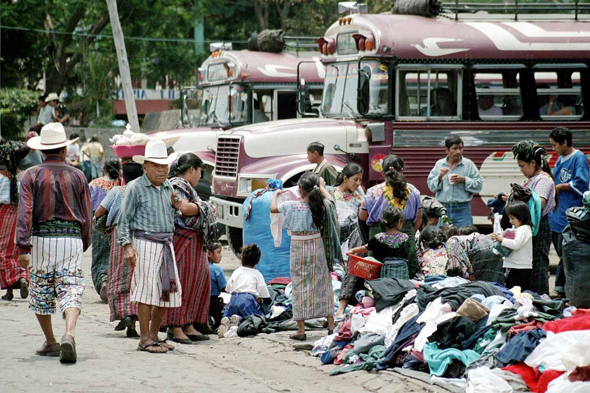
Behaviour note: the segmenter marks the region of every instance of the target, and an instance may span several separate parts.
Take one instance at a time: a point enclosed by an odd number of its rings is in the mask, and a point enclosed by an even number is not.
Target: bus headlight
[[[238,184],[238,194],[247,195],[254,191],[258,189],[266,188],[268,185],[268,180],[270,177],[257,178],[251,177],[240,177]]]

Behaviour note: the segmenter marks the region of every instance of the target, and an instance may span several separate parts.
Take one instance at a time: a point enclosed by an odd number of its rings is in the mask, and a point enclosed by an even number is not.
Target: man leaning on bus
[[[483,183],[482,177],[474,163],[469,159],[463,156],[464,143],[460,137],[456,135],[450,134],[445,138],[445,149],[447,156],[437,162],[428,177],[428,187],[434,193],[437,200],[442,203],[447,210],[449,216],[456,227],[473,225],[471,209],[471,200],[473,195],[481,191]]]

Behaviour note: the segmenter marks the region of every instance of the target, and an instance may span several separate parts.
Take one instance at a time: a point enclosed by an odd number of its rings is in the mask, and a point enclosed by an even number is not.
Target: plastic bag
[[[590,308],[590,261],[587,256],[590,255],[590,218],[583,214],[577,217],[576,214],[580,214],[583,208],[569,208],[566,213],[569,224],[564,230],[562,248],[565,272],[566,276],[566,295],[569,300],[570,305],[580,308]]]
[[[243,205],[244,214],[248,213],[248,219],[244,220],[243,235],[243,245],[254,243],[258,245],[262,253],[260,261],[255,268],[261,272],[267,282],[277,277],[290,277],[290,237],[288,233],[285,229],[281,228],[282,234],[282,241],[279,247],[275,247],[275,241],[272,235],[271,228],[270,205],[275,191],[269,190],[256,197],[255,196],[258,190],[252,193],[246,200]]]

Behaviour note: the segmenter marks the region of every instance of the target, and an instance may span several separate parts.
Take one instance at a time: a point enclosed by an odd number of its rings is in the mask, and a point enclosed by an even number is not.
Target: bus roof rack
[[[503,2],[478,3],[476,2],[462,2],[455,0],[456,1],[443,2],[443,11],[441,15],[452,17],[456,20],[496,20],[503,21],[507,20],[538,21],[564,21],[568,20],[583,21],[590,21],[590,3],[579,0],[572,0],[562,3],[543,3],[539,4],[537,0],[507,0]]]
[[[292,36],[285,36],[286,47],[290,49],[294,49],[296,51],[310,51],[308,50],[319,51],[317,41],[318,37],[314,37]]]

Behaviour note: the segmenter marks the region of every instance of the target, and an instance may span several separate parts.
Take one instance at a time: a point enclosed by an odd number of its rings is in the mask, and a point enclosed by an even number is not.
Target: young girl
[[[325,241],[322,237],[322,231],[330,225],[327,205],[325,200],[331,201],[331,197],[325,188],[325,183],[314,173],[308,172],[303,174],[299,181],[299,189],[303,200],[277,203],[278,196],[282,191],[275,192],[270,207],[271,213],[282,213],[284,217],[283,226],[291,232],[290,258],[290,269],[293,289],[292,296],[293,319],[297,322],[299,332],[289,337],[294,340],[306,341],[304,321],[308,319],[327,317],[329,333],[334,331],[334,297],[330,271],[326,254]]]
[[[234,271],[226,286],[226,292],[231,293],[231,299],[222,319],[218,331],[219,337],[223,337],[229,328],[230,322],[229,316],[231,316],[231,325],[237,325],[241,316],[242,317],[255,314],[259,315],[263,315],[259,305],[260,299],[267,298],[271,298],[265,283],[264,278],[260,272],[254,268],[258,263],[262,253],[256,244],[245,245],[241,250],[241,260],[242,266]]]
[[[433,226],[427,226],[422,232],[420,236],[420,241],[424,247],[424,251],[421,256],[421,267],[423,276],[432,275],[446,275],[447,273],[448,255],[444,246],[446,239],[440,228]]]
[[[377,234],[371,238],[367,245],[354,248],[349,251],[348,254],[366,253],[370,250],[374,258],[384,263],[390,261],[395,260],[390,277],[401,279],[409,279],[407,260],[409,252],[409,236],[400,231],[404,223],[404,216],[400,209],[392,206],[387,206],[383,211],[381,222],[386,229],[386,231]]]
[[[489,236],[493,239],[500,242],[503,246],[512,250],[509,256],[504,257],[503,267],[510,270],[506,282],[506,287],[511,288],[515,286],[520,286],[522,291],[532,289],[533,265],[533,239],[531,227],[531,217],[529,209],[525,203],[518,201],[510,204],[506,207],[505,212],[509,216],[510,222],[514,226],[515,239],[508,239],[500,234],[493,234]]]
[[[213,323],[212,328],[213,330],[217,329],[220,325],[223,314],[223,310],[225,304],[220,296],[221,292],[225,292],[227,284],[223,270],[219,265],[221,258],[222,245],[216,241],[207,245],[207,254],[209,263],[209,267],[211,279],[211,287],[209,311],[209,317],[213,317]]]

